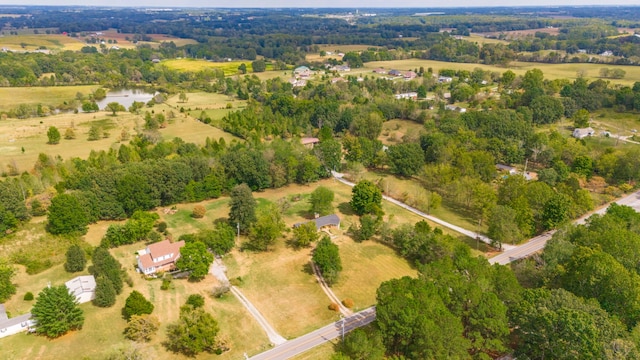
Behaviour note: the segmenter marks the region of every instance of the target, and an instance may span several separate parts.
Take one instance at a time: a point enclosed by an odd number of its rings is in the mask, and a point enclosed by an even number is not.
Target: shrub
[[[195,218],[203,218],[206,212],[206,211],[205,207],[201,205],[198,205],[193,208],[192,217]]]
[[[34,300],[34,296],[32,292],[28,292],[24,294],[23,300],[27,301],[31,301]]]
[[[350,309],[353,308],[354,304],[354,302],[351,298],[347,298],[343,300],[342,299],[342,304],[346,307]]]
[[[188,298],[186,302],[187,305],[190,305],[194,307],[192,308],[197,308],[205,306],[204,305],[204,297],[201,295],[197,294],[193,294],[188,297]]]
[[[215,287],[212,292],[212,295],[216,298],[221,298],[230,291],[230,289],[229,285],[221,285],[216,287]]]
[[[167,223],[163,221],[157,224],[157,231],[161,233],[165,233],[167,229]]]
[[[172,286],[172,278],[170,277],[164,277],[162,280],[161,290],[169,290]]]
[[[339,304],[335,303],[331,303],[328,307],[328,309],[333,311],[338,312],[340,309]]]

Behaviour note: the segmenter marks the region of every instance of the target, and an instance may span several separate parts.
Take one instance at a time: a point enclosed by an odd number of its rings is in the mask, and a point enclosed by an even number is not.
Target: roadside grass
[[[359,311],[376,303],[376,291],[382,282],[405,276],[417,277],[417,270],[412,268],[406,260],[398,256],[393,249],[374,241],[365,241],[358,243],[348,236],[340,236],[333,241],[339,246],[343,269],[336,284],[331,287],[340,299],[351,298],[354,302],[354,311]]]
[[[325,360],[330,359],[332,355],[336,352],[336,349],[339,343],[339,339],[337,338],[315,347],[305,352],[289,359],[294,360]]]
[[[17,108],[17,104],[22,104],[35,105],[40,104],[50,106],[56,106],[70,100],[75,99],[77,92],[88,96],[100,86],[88,85],[80,85],[78,86],[66,86],[44,87],[0,87],[0,111],[8,111]]]

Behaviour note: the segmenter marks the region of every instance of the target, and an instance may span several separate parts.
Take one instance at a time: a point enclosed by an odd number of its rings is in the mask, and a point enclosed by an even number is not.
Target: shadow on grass
[[[303,266],[303,270],[302,268],[303,273],[310,275],[314,275],[314,272],[311,265],[311,262],[306,262]]]
[[[356,215],[351,206],[348,202],[344,202],[340,204],[339,204],[337,208],[342,214],[347,216]]]

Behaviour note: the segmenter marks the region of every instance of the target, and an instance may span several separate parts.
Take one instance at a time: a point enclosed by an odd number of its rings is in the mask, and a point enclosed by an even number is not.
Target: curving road
[[[259,354],[250,358],[252,360],[279,360],[291,358],[312,348],[339,337],[344,333],[347,333],[355,329],[366,325],[374,321],[376,317],[375,307],[370,307],[353,315],[330,324],[324,327],[295,339],[287,341],[286,343],[279,345],[270,350]]]
[[[478,239],[486,244],[490,245],[494,242],[489,238],[476,232],[468,230],[456,225],[447,222],[443,220],[423,212],[400,201],[386,195],[382,195],[383,199],[384,199],[411,212],[429,220],[442,226],[460,233],[473,239]],[[332,176],[340,182],[351,187],[355,187],[355,183],[349,181],[343,178],[343,174],[333,171],[332,172]],[[515,246],[504,244],[502,249],[507,250],[512,248]]]
[[[534,237],[527,242],[519,246],[514,247],[488,260],[492,264],[498,264],[505,265],[517,260],[524,258],[543,249],[547,242],[557,230],[552,230],[541,235]],[[640,190],[615,201],[616,204],[629,206],[639,212],[640,212]],[[589,217],[594,214],[604,214],[610,204],[604,206],[574,221],[575,224],[584,224]]]

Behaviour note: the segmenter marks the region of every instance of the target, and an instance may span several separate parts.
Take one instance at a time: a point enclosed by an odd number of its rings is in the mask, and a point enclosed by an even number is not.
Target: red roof
[[[320,140],[318,138],[310,137],[304,137],[306,138],[301,138],[301,142],[303,145],[319,143]]]
[[[138,257],[143,268],[146,269],[152,267],[152,266],[159,267],[174,263],[180,256],[180,248],[185,245],[185,241],[180,241],[172,243],[168,240],[164,240],[147,246],[147,253]],[[170,256],[166,258],[162,257]]]

